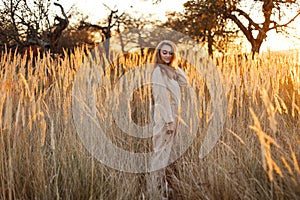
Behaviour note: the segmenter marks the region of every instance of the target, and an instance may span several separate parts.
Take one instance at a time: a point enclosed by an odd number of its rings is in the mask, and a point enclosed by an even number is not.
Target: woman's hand
[[[166,125],[167,131],[166,130],[167,134],[171,134],[175,133],[175,123],[173,122],[169,122],[164,125]]]

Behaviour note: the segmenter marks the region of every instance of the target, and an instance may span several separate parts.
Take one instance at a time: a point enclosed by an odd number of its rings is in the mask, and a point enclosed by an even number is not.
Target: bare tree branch
[[[63,7],[59,4],[58,3],[54,3],[54,5],[60,7],[62,15],[65,17],[63,18],[62,18],[58,16],[55,17],[55,20],[59,22],[58,23],[55,28],[52,34],[51,35],[51,47],[56,46],[58,40],[62,33],[64,29],[68,26],[69,22],[68,18],[65,12]]]
[[[287,22],[283,24],[280,25],[276,23],[273,24],[275,25],[268,30],[276,29],[277,30],[279,28],[286,27],[290,24],[295,21],[298,16],[300,16],[300,10],[296,15]]]
[[[62,14],[67,22],[69,23],[68,17],[67,16],[65,12],[63,7],[59,4],[58,3],[54,3],[54,5],[60,7]]]
[[[260,29],[260,26],[256,23],[250,18],[249,14],[248,14],[242,10],[240,9],[236,9],[236,13],[237,11],[239,15],[245,17],[249,23],[249,25],[251,25],[256,29]]]

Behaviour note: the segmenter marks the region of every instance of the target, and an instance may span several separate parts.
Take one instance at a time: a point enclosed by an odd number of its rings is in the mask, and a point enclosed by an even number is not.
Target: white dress
[[[152,186],[158,187],[162,188],[166,181],[165,178],[165,168],[168,164],[170,157],[171,150],[175,134],[177,134],[176,129],[178,122],[178,109],[180,105],[181,93],[180,86],[187,86],[187,80],[186,75],[182,69],[178,68],[176,71],[167,66],[156,66],[152,74],[152,92],[154,99],[154,116],[153,139],[152,137],[153,145],[153,155],[151,159],[151,176]],[[175,133],[169,134],[168,135],[167,130],[166,123],[168,123],[172,121],[175,126]]]

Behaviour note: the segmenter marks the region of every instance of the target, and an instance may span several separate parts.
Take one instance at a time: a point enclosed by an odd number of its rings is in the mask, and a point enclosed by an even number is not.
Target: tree
[[[132,37],[126,38],[126,35],[120,34],[120,38],[122,45],[122,49],[123,53],[126,53],[127,49],[126,50],[126,45],[130,46],[131,48],[135,48],[140,49],[141,56],[142,55],[144,55],[144,47],[148,47],[148,48],[153,46],[153,38],[158,38],[151,35],[151,33],[149,32],[142,31],[143,29],[145,30],[147,26],[151,26],[152,24],[156,24],[160,23],[157,21],[149,20],[153,16],[149,15],[146,15],[142,14],[142,15],[138,17],[134,17],[127,13],[123,13],[125,14],[119,19],[120,23],[120,26],[117,32],[121,34],[121,28],[125,30],[125,31],[138,30],[142,30],[140,31],[136,31],[137,36],[135,42]]]
[[[107,6],[104,3],[104,6],[110,10],[110,14],[108,16],[107,21],[104,22],[105,25],[103,25],[93,24],[84,20],[80,21],[80,23],[78,27],[79,30],[87,30],[100,31],[102,38],[103,43],[104,41],[104,48],[106,53],[106,57],[109,58],[109,54],[110,44],[108,39],[111,37],[112,30],[113,28],[118,26],[119,22],[119,18],[121,18],[122,14],[120,15],[118,15],[118,9],[112,9]]]
[[[2,0],[0,10],[1,20],[0,25],[1,33],[1,37],[0,37],[2,45],[6,45],[10,48],[17,48],[20,50],[25,49],[29,46],[37,45],[43,49],[48,49],[55,50],[57,46],[57,43],[63,31],[65,30],[69,23],[68,17],[65,12],[63,7],[59,3],[54,3],[55,6],[59,7],[61,11],[62,17],[55,15],[53,23],[50,23],[51,19],[50,12],[50,5],[52,4],[50,0],[45,1],[41,0],[30,1],[24,0]]]
[[[194,10],[195,5],[199,13],[201,12],[208,13],[210,22],[214,24],[214,20],[231,20],[243,34],[250,43],[251,45],[252,54],[259,53],[262,43],[267,37],[267,33],[272,30],[274,30],[278,33],[287,33],[286,31],[289,26],[300,14],[300,0],[194,0],[185,3],[185,10]],[[202,26],[204,17],[198,16],[198,23]],[[249,12],[250,8],[254,8],[254,12]],[[190,15],[193,19],[196,16],[192,14]],[[186,18],[187,19],[189,13],[187,13]],[[282,22],[284,18],[286,22]],[[207,27],[205,28],[209,29],[212,27]],[[200,37],[204,37],[200,33]],[[289,15],[295,13],[291,16]],[[155,2],[159,3],[160,1]]]
[[[59,7],[63,16],[63,18],[58,16],[57,14],[53,20],[59,22],[55,24],[53,31],[50,31],[49,40],[50,38],[49,44],[52,49],[54,49],[57,45],[58,41],[62,34],[62,33],[67,27],[69,23],[68,17],[67,16],[65,12],[63,7],[59,4],[58,3],[54,3],[54,5]]]
[[[220,1],[216,0],[199,0],[201,1],[189,0],[184,5],[184,13],[178,13],[174,12],[168,14],[168,21],[164,24],[173,29],[186,34],[200,42],[206,42],[207,46],[208,54],[212,57],[214,49],[221,51],[223,51],[225,45],[235,36],[237,32],[233,29],[229,29],[227,25],[228,21],[221,15],[219,13],[219,9]]]
[[[252,5],[256,7],[257,12],[262,20],[256,20],[255,17],[247,13],[245,6],[241,6],[242,0],[236,0],[234,1],[224,1],[222,12],[226,18],[231,19],[238,27],[243,33],[247,39],[250,43],[252,48],[251,50],[253,54],[258,53],[263,42],[267,37],[267,33],[272,30],[276,30],[276,32],[284,32],[291,22],[292,23],[300,14],[300,8],[299,1],[295,0],[257,0],[249,1],[248,5]],[[295,9],[298,12],[292,16],[288,17],[288,13],[294,13]],[[288,18],[286,22],[282,23],[280,19]],[[260,21],[262,22],[255,22]]]

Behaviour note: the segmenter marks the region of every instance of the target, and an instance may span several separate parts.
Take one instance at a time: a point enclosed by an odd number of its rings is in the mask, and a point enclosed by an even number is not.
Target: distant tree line
[[[267,33],[272,30],[279,32],[288,33],[288,27],[300,14],[300,8],[299,1],[295,0],[189,0],[185,3],[183,12],[174,12],[167,15],[168,19],[165,23],[147,20],[146,17],[135,18],[127,13],[121,13],[116,9],[106,8],[110,11],[106,19],[99,23],[94,24],[89,22],[81,13],[75,13],[76,9],[66,12],[62,5],[57,2],[54,3],[50,0],[0,0],[0,50],[11,49],[15,49],[24,54],[29,49],[34,49],[37,51],[50,51],[51,53],[60,54],[66,49],[72,50],[74,47],[86,45],[92,48],[99,40],[104,41],[107,56],[109,51],[110,46],[108,38],[127,29],[134,28],[140,29],[149,24],[154,23],[159,26],[168,27],[187,35],[206,45],[208,53],[212,56],[215,51],[223,52],[227,50],[229,45],[242,34],[245,39],[251,44],[251,51],[254,54],[259,52],[262,44],[267,37]],[[154,37],[155,36],[140,38],[139,43],[151,43],[150,39]],[[54,15],[50,9],[51,5],[59,8],[59,12]],[[77,23],[70,25],[70,18],[75,18],[79,19]],[[122,38],[122,50],[125,52],[126,38]],[[153,0],[152,2],[159,5],[162,0]],[[280,21],[285,18],[284,24]],[[294,13],[292,16],[288,13]]]

